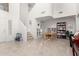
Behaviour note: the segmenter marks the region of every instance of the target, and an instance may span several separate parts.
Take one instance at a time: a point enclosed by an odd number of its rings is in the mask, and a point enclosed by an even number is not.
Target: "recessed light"
[[[43,14],[47,11],[43,11],[41,13]]]
[[[61,14],[64,12],[60,11],[61,12],[57,12]]]

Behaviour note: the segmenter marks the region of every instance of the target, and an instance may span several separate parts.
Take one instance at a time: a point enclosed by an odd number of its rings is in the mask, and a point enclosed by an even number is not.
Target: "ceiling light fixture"
[[[44,12],[40,12],[43,14],[47,11],[42,11]]]
[[[62,14],[64,12],[60,11],[59,13]]]

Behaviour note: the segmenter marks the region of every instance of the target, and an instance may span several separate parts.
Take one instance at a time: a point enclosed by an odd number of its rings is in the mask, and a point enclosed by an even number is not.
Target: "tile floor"
[[[37,40],[33,40],[25,42],[17,42],[13,41],[0,43],[0,55],[5,56],[72,56],[72,51],[70,46],[69,45],[69,41],[65,39],[56,39],[50,40],[41,39]]]

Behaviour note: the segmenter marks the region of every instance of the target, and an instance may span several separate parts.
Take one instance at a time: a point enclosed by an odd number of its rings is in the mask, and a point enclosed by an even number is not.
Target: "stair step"
[[[27,32],[27,40],[31,40],[34,39],[33,36],[30,32]]]

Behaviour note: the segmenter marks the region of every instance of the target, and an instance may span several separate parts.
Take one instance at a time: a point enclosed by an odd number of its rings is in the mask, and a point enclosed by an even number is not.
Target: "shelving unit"
[[[65,35],[66,31],[66,22],[57,22],[57,38],[66,39],[66,33]]]

